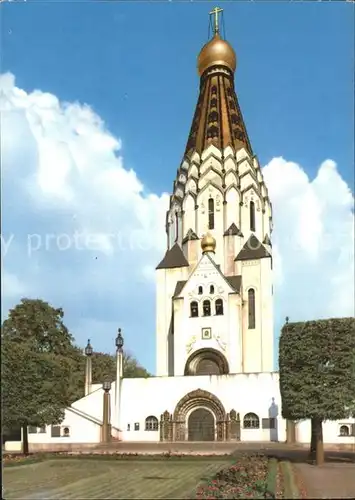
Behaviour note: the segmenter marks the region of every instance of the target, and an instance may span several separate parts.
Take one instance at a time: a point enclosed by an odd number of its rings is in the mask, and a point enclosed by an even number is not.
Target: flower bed
[[[25,464],[40,462],[47,460],[69,459],[100,460],[112,461],[119,460],[138,460],[155,461],[160,460],[164,461],[169,460],[182,460],[186,459],[190,461],[194,460],[199,461],[203,460],[208,461],[216,461],[221,460],[225,461],[230,455],[226,454],[224,455],[188,454],[168,452],[152,454],[146,453],[122,453],[118,451],[113,452],[109,451],[99,451],[91,452],[43,452],[31,453],[27,455],[20,453],[4,453],[2,458],[4,466],[15,466]]]
[[[196,492],[195,498],[200,499],[210,499],[245,498],[276,498],[276,491],[270,491],[268,483],[269,471],[276,477],[276,469],[271,471],[268,458],[262,455],[241,455],[236,463],[230,467],[218,472],[213,478],[198,488]]]
[[[4,453],[2,456],[3,465],[6,466],[15,466],[23,464],[27,464],[39,462],[43,461],[46,457],[44,454],[30,454],[26,455],[21,453]]]

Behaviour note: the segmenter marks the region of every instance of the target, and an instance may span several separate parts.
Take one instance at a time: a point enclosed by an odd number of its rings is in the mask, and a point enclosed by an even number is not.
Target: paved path
[[[307,493],[307,498],[314,499],[319,498],[323,499],[342,498],[355,498],[355,463],[326,463],[322,466],[315,466],[304,463],[300,463],[295,465],[303,480]]]

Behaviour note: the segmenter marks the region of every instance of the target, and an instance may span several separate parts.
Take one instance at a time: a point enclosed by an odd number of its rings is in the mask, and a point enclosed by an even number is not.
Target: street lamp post
[[[103,416],[102,439],[102,443],[109,443],[111,439],[111,435],[110,412],[110,397],[111,383],[109,380],[105,380],[102,386],[104,391],[103,398]]]
[[[118,330],[118,334],[115,340],[116,347],[117,351],[122,351],[123,346],[124,344],[124,340],[122,335],[122,331],[120,327]]]
[[[89,394],[91,390],[92,380],[92,359],[93,349],[90,343],[90,339],[88,339],[88,342],[84,350],[86,358],[86,363],[85,384],[85,396]]]
[[[116,356],[117,372],[116,376],[121,378],[122,376],[123,378],[123,349],[124,341],[121,328],[118,329],[118,334],[115,340],[116,348]]]
[[[124,341],[121,328],[118,329],[118,334],[115,340],[116,350],[116,371],[115,394],[115,400],[114,405],[115,403],[114,414],[114,424],[116,428],[120,429],[120,398],[121,382],[123,375],[123,349]]]

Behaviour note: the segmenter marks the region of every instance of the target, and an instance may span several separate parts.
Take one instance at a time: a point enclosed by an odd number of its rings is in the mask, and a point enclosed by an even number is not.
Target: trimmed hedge
[[[349,417],[355,410],[355,318],[335,318],[322,320],[293,323],[287,323],[283,326],[279,346],[280,389],[282,400],[282,417],[295,420],[313,418],[324,420],[336,420]]]

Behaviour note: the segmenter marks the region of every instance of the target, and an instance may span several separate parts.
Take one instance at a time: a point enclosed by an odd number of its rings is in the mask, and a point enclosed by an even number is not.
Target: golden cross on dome
[[[223,9],[218,7],[215,7],[209,14],[211,15],[209,16],[214,16],[213,24],[214,24],[213,28],[215,34],[219,33],[219,15],[222,11],[223,13]]]

